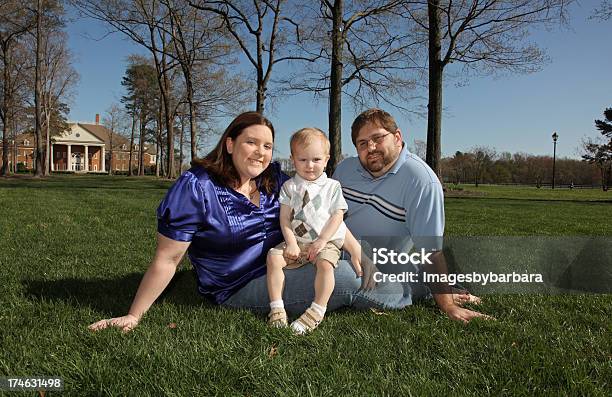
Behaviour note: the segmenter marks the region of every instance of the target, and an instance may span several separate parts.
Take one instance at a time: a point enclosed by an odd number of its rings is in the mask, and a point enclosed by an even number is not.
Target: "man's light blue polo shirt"
[[[404,144],[397,161],[387,173],[377,178],[373,177],[361,164],[357,157],[347,158],[338,165],[333,177],[341,183],[344,196],[349,206],[344,222],[357,239],[369,236],[407,237],[413,241],[416,248],[439,250],[442,248],[442,237],[444,233],[444,203],[443,190],[438,178],[431,168],[417,156],[409,152]]]

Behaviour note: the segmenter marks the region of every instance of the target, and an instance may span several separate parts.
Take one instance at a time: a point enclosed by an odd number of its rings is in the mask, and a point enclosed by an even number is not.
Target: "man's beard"
[[[376,152],[369,153],[365,160],[367,161],[364,165],[367,170],[374,173],[379,172],[387,166],[392,163],[393,163],[396,157],[393,153],[387,153],[385,156],[384,153],[379,151],[374,151]],[[372,161],[368,159],[372,156],[376,156],[376,160]]]

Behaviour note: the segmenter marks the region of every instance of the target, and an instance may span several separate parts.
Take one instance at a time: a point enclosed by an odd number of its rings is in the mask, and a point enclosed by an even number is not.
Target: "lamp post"
[[[558,136],[558,135],[555,131],[552,135],[553,143],[554,143],[553,160],[552,180],[552,189],[555,189],[555,173],[556,153],[556,147]]]

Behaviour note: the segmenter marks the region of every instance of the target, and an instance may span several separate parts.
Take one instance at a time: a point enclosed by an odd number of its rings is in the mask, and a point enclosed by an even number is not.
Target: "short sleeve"
[[[291,182],[287,181],[282,185],[279,196],[279,203],[284,205],[291,206],[291,192],[290,183]]]
[[[433,182],[423,187],[420,194],[414,196],[412,202],[405,203],[406,213],[406,223],[414,243],[417,248],[423,248],[429,250],[441,250],[443,245],[444,223],[444,200],[442,187],[439,183]]]
[[[203,189],[197,177],[192,173],[188,171],[182,175],[168,191],[165,197],[157,209],[158,227],[158,232],[163,235],[173,240],[188,242],[192,240],[194,235],[202,226],[204,222],[205,208],[205,198]]]
[[[343,196],[341,186],[339,182],[333,180],[333,188],[331,197],[330,208],[330,214],[340,210],[347,211],[348,207],[347,203]]]

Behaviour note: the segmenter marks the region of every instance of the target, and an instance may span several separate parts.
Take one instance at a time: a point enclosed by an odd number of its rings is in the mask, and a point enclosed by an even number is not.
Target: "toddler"
[[[338,181],[328,178],[324,171],[329,159],[330,142],[321,130],[314,128],[304,128],[294,133],[290,140],[291,158],[296,170],[296,175],[283,184],[279,197],[280,205],[280,225],[285,241],[269,251],[267,259],[267,281],[271,310],[268,316],[269,325],[280,327],[289,325],[282,298],[284,279],[283,268],[293,269],[312,262],[316,268],[315,285],[315,298],[311,305],[291,326],[295,333],[303,334],[316,328],[322,320],[325,314],[327,303],[334,289],[334,269],[337,265],[346,230],[343,220],[344,211],[348,208]]]

